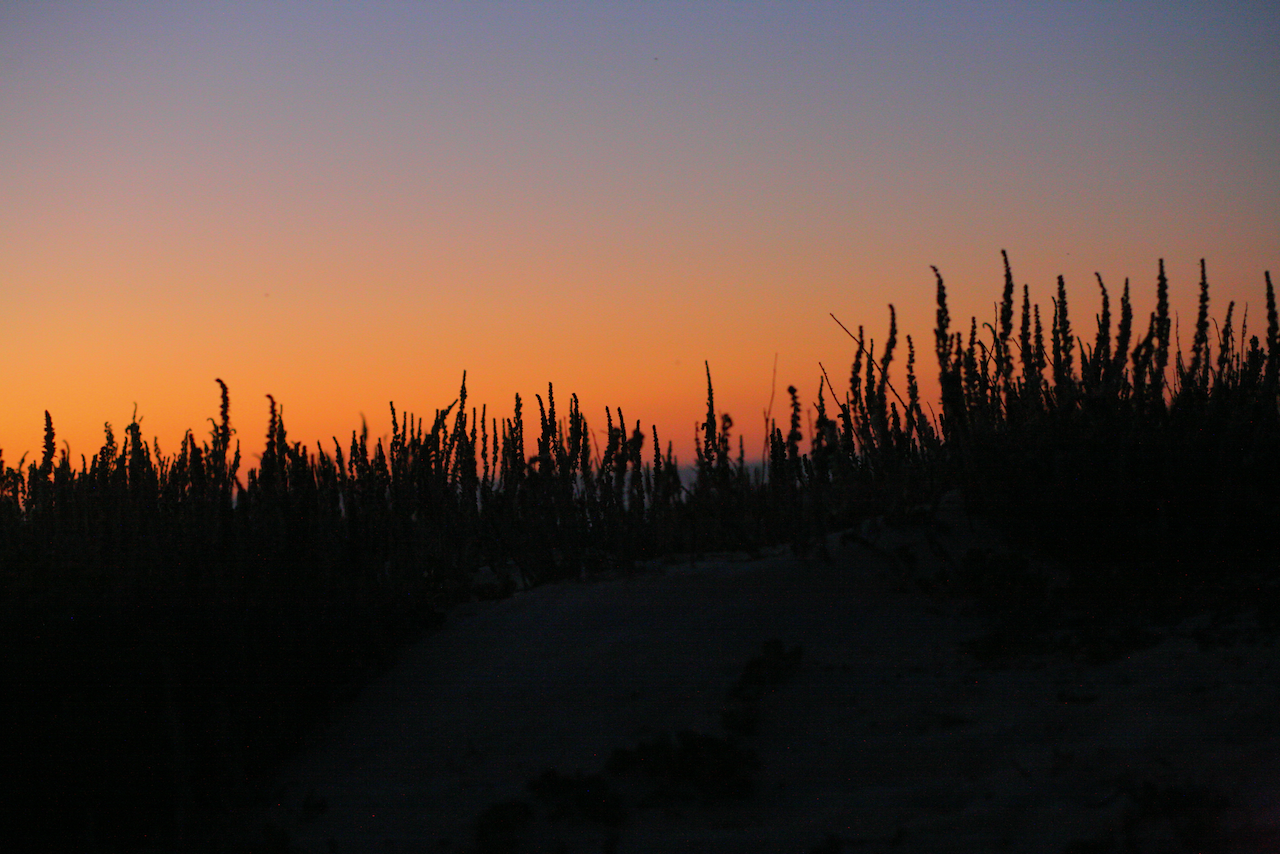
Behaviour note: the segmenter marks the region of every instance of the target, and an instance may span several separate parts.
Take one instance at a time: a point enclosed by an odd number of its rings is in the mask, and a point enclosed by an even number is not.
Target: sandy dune
[[[264,818],[269,836],[308,852],[588,851],[971,852],[1280,851],[1280,727],[1275,643],[1236,641],[1220,648],[1194,639],[1195,621],[1161,633],[1156,644],[1099,665],[1051,652],[996,662],[975,660],[965,644],[985,633],[984,618],[972,603],[926,597],[882,551],[832,539],[828,560],[782,556],[655,565],[634,576],[539,587],[501,601],[459,606],[439,631],[409,651],[337,719],[319,747],[283,771],[277,803]],[[755,760],[741,767],[752,793],[738,799],[678,772],[652,775],[608,765],[616,749],[656,744],[680,731],[702,733],[706,743]],[[755,732],[727,737],[744,714]],[[771,671],[766,667],[779,649],[793,655]],[[541,795],[527,785],[542,777]]]

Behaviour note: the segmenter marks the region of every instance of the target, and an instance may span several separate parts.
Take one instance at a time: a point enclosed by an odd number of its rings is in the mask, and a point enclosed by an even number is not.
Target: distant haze
[[[1263,329],[1263,270],[1280,273],[1280,7],[1266,3],[982,4],[812,3],[506,4],[444,3],[6,4],[0,7],[0,360],[0,447],[9,466],[26,451],[38,457],[46,408],[77,462],[99,449],[105,420],[122,436],[136,404],[145,437],[174,452],[187,428],[206,438],[224,378],[247,463],[263,448],[269,392],[282,403],[291,440],[346,444],[364,412],[372,436],[390,434],[389,402],[427,418],[454,399],[464,369],[471,402],[506,418],[519,391],[532,418],[550,380],[563,408],[574,391],[598,434],[608,405],[674,443],[683,464],[692,463],[694,428],[705,416],[705,360],[711,363],[718,409],[730,412],[751,456],[759,449],[777,353],[776,418],[785,422],[789,383],[812,405],[822,364],[841,387],[856,349],[828,314],[882,343],[894,302],[901,334],[915,337],[924,394],[936,393],[932,340],[936,264],[948,283],[954,331],[991,318],[1002,287],[1001,248],[1048,318],[1057,274],[1066,276],[1075,333],[1090,337],[1100,272],[1115,298],[1130,276],[1139,329],[1153,305],[1157,259],[1165,258],[1185,343],[1193,326],[1199,258],[1207,258],[1215,317],[1234,299],[1254,330]],[[894,365],[903,377],[905,339]]]

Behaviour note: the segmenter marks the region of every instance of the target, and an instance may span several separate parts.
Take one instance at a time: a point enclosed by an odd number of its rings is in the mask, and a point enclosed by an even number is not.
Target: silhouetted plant
[[[120,440],[106,423],[102,447],[75,467],[67,450],[59,454],[49,412],[39,462],[0,465],[0,590],[13,642],[10,660],[60,673],[80,658],[114,674],[111,656],[124,656],[133,705],[162,720],[171,703],[186,740],[138,742],[146,757],[117,757],[131,768],[173,768],[179,747],[191,791],[172,786],[172,773],[131,772],[112,804],[149,803],[172,848],[185,825],[172,817],[200,805],[216,812],[218,792],[295,744],[300,721],[437,617],[439,608],[472,594],[471,579],[484,567],[503,580],[500,589],[607,570],[671,552],[747,551],[782,542],[804,553],[868,515],[908,509],[959,488],[967,506],[1005,522],[1011,537],[1076,557],[1079,590],[1128,590],[1148,598],[1274,582],[1276,544],[1264,536],[1280,503],[1280,325],[1270,275],[1265,275],[1267,325],[1264,336],[1250,335],[1245,311],[1236,332],[1233,303],[1212,336],[1208,276],[1202,263],[1196,323],[1189,354],[1175,353],[1163,262],[1157,275],[1157,307],[1136,344],[1127,279],[1113,336],[1109,295],[1099,275],[1101,310],[1091,344],[1072,332],[1065,280],[1058,278],[1047,351],[1040,313],[1024,284],[1015,336],[1015,280],[1004,252],[1004,283],[995,317],[953,334],[943,278],[937,270],[935,348],[941,394],[938,411],[921,403],[914,342],[907,334],[905,400],[890,377],[899,338],[895,309],[880,354],[858,326],[847,390],[838,390],[821,369],[808,442],[800,391],[789,386],[789,414],[781,425],[766,416],[766,455],[752,473],[730,415],[717,410],[708,362],[706,415],[697,429],[694,476],[685,483],[670,444],[608,407],[598,444],[574,395],[563,419],[550,384],[528,447],[521,396],[508,419],[468,407],[465,373],[456,400],[427,420],[392,409],[391,441],[370,444],[366,425],[329,449],[289,440],[283,406],[269,395],[266,443],[261,462],[242,478],[227,386],[219,379],[220,409],[203,441],[189,431],[172,454],[144,440],[136,411]],[[54,756],[50,771],[75,776],[76,732],[30,716],[8,730],[47,729],[14,756]],[[63,801],[41,805],[35,788],[3,809],[56,829]],[[90,818],[121,840],[134,832],[94,807]],[[167,672],[144,649],[172,649]],[[287,695],[302,680],[313,686],[307,696]],[[198,673],[228,673],[216,687]]]

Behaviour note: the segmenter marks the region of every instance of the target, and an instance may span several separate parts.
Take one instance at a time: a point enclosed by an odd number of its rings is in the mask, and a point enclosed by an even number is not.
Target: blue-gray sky
[[[891,301],[904,331],[921,340],[932,334],[933,264],[947,277],[955,315],[988,317],[1001,285],[1000,249],[1009,249],[1016,278],[1046,307],[1057,275],[1066,275],[1079,332],[1097,307],[1095,271],[1117,290],[1131,276],[1140,313],[1152,303],[1157,258],[1167,259],[1177,307],[1193,311],[1198,259],[1207,258],[1216,315],[1231,298],[1261,308],[1264,269],[1279,268],[1280,11],[1268,4],[668,3],[7,4],[0,8],[0,273],[7,320],[0,440],[8,461],[38,447],[45,408],[76,455],[96,450],[103,421],[126,424],[137,401],[146,432],[170,448],[217,409],[216,375],[231,384],[234,418],[247,448],[261,446],[267,391],[284,402],[292,436],[309,443],[349,434],[365,412],[375,433],[389,429],[386,401],[427,414],[451,400],[466,368],[473,399],[507,413],[514,392],[578,391],[588,417],[601,422],[606,404],[659,428],[687,456],[704,395],[703,360],[712,362],[718,398],[757,447],[775,352],[781,381],[816,392],[819,361],[844,376],[853,350],[827,312],[882,339]]]

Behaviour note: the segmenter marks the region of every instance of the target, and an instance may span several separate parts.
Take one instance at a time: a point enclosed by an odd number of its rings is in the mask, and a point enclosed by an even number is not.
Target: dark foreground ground
[[[1280,688],[1273,621],[1247,603],[1222,609],[1187,603],[1162,617],[1097,620],[1077,609],[1017,599],[983,606],[956,586],[920,582],[960,566],[959,555],[999,551],[982,533],[959,527],[876,531],[830,538],[827,556],[733,556],[649,565],[637,574],[539,587],[503,600],[463,605],[337,714],[319,742],[280,773],[269,802],[239,814],[218,844],[228,850],[335,852],[483,851],[698,852],[1259,852],[1280,850]]]

